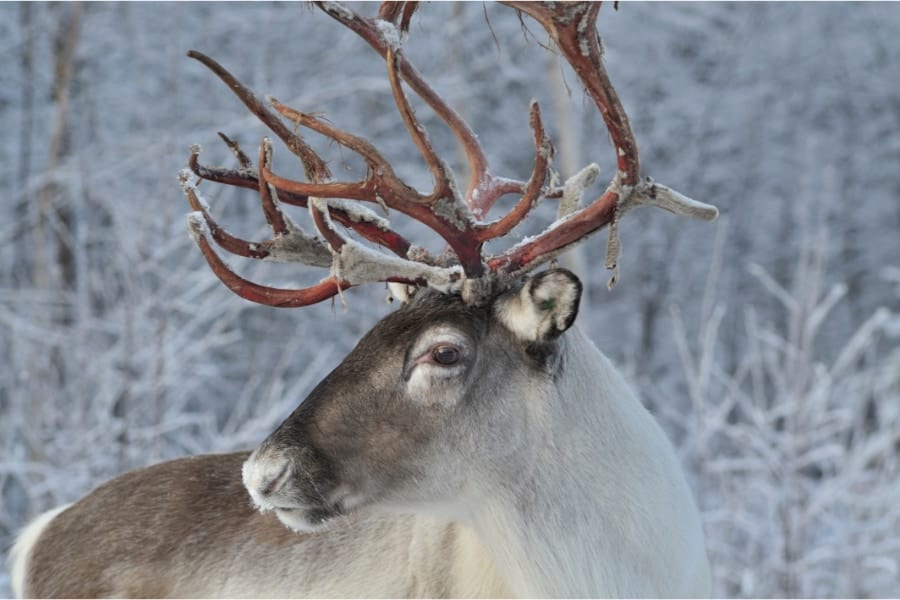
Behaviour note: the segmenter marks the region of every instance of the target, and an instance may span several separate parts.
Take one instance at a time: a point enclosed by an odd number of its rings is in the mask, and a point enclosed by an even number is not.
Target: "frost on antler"
[[[460,293],[469,303],[482,303],[511,282],[607,225],[610,229],[606,265],[615,270],[619,254],[618,219],[632,207],[642,204],[658,206],[679,215],[705,219],[715,218],[717,209],[690,199],[647,178],[641,179],[636,145],[627,118],[602,64],[602,52],[595,28],[600,3],[502,2],[540,22],[574,70],[603,117],[616,151],[616,171],[605,193],[582,207],[583,196],[600,171],[594,163],[572,176],[561,189],[548,182],[554,149],[545,132],[538,104],[532,101],[529,118],[536,153],[532,174],[524,181],[494,175],[474,132],[456,111],[428,85],[403,52],[402,44],[418,2],[384,2],[375,18],[365,18],[340,3],[319,2],[319,8],[364,40],[384,59],[391,91],[408,135],[431,172],[434,188],[422,194],[402,181],[376,145],[314,115],[287,106],[272,98],[262,101],[222,66],[199,52],[188,53],[213,71],[304,165],[305,180],[290,179],[273,171],[271,141],[262,140],[257,168],[234,140],[221,135],[241,165],[236,169],[212,168],[199,163],[199,148],[193,147],[188,166],[198,178],[256,190],[273,238],[255,243],[230,235],[214,221],[186,172],[179,175],[193,212],[189,220],[191,231],[214,272],[235,292],[253,301],[280,306],[299,306],[330,297],[355,284],[378,281],[431,287],[447,293]],[[251,258],[296,262],[330,269],[330,276],[315,286],[299,290],[281,290],[248,282],[230,270],[212,248],[209,239],[230,253]],[[464,191],[458,187],[451,168],[435,151],[404,90],[410,88],[444,122],[464,150],[471,175]],[[362,158],[368,167],[364,180],[335,182],[326,163],[297,132],[302,128],[319,133]],[[543,232],[491,257],[484,254],[484,243],[505,236],[545,198],[560,199],[558,217]],[[429,227],[445,241],[450,251],[434,257],[393,230],[389,222],[361,203],[372,203],[403,214]],[[318,235],[305,234],[281,209],[281,203],[308,208]],[[490,222],[484,219],[498,199],[512,193],[520,198],[507,214]],[[337,224],[375,245],[371,248],[341,232]]]

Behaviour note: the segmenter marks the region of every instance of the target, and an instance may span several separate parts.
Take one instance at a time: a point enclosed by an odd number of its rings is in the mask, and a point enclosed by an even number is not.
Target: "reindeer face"
[[[509,461],[526,460],[539,427],[541,391],[552,384],[556,338],[571,324],[577,311],[580,283],[567,271],[547,271],[485,307],[467,307],[459,298],[426,292],[379,323],[255,452],[244,465],[244,481],[255,503],[263,510],[273,509],[285,524],[297,530],[310,530],[362,506],[456,514],[464,502],[483,492],[485,483],[499,470],[509,473]]]

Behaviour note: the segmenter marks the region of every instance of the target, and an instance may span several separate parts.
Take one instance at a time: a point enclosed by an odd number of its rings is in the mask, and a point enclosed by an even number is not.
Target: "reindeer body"
[[[240,454],[183,459],[126,474],[101,487],[53,519],[31,547],[18,550],[27,578],[17,592],[35,596],[543,596],[701,596],[709,593],[709,575],[699,517],[670,444],[606,358],[578,330],[563,334],[577,312],[577,280],[561,271],[547,271],[488,307],[475,308],[441,294],[425,293],[375,327],[346,358],[251,456]],[[417,358],[452,343],[459,349],[459,362],[448,367]],[[261,510],[254,512],[247,491]]]

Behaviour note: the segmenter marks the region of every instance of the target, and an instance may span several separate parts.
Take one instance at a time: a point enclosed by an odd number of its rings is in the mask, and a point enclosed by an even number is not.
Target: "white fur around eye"
[[[407,388],[410,399],[425,404],[453,404],[458,394],[458,387],[455,383],[465,370],[466,358],[470,353],[469,344],[457,331],[447,326],[438,326],[422,335],[410,353],[411,362]],[[459,360],[455,364],[445,365],[434,362],[432,355],[434,349],[444,345],[455,347],[459,352]]]
[[[428,404],[453,402],[450,398],[455,390],[453,383],[462,372],[464,368],[462,362],[452,366],[443,366],[428,362],[420,362],[413,370],[407,384],[407,389],[410,395],[414,400]]]

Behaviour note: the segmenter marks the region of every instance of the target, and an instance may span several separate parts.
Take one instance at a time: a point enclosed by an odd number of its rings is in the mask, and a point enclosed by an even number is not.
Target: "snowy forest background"
[[[622,367],[677,445],[703,510],[717,596],[897,596],[900,592],[900,347],[900,4],[624,4],[602,7],[599,24],[610,74],[634,126],[645,174],[722,210],[716,224],[689,222],[651,208],[631,212],[620,226],[624,253],[618,286],[607,292],[603,232],[573,258],[589,292],[579,321],[598,345]],[[351,290],[341,304],[282,311],[250,304],[231,294],[214,278],[185,230],[186,205],[176,179],[192,143],[203,143],[205,163],[233,165],[233,158],[215,134],[223,130],[253,152],[265,130],[212,74],[183,54],[191,47],[208,53],[254,89],[303,110],[322,112],[340,127],[378,141],[408,181],[426,190],[431,182],[394,109],[382,61],[351,33],[308,5],[228,3],[52,4],[0,4],[0,187],[0,551],[5,552],[18,528],[42,510],[75,499],[117,472],[178,456],[254,447],[390,308],[379,285]],[[571,72],[540,46],[547,41],[539,28],[497,5],[425,4],[415,18],[406,50],[431,83],[461,110],[478,133],[498,174],[527,179],[533,154],[526,110],[532,96],[540,100],[563,178],[593,160],[601,164],[603,187],[615,167],[603,123]],[[235,233],[262,238],[265,224],[254,193],[201,185],[219,220]],[[239,264],[243,274],[272,285],[295,285],[322,277],[277,264]],[[457,148],[432,113],[418,109],[439,150],[463,171]],[[320,146],[350,179],[359,165],[332,147]],[[285,150],[276,151],[276,171],[301,176]],[[7,572],[0,570],[0,597],[9,594]],[[541,227],[514,231],[517,238]]]

